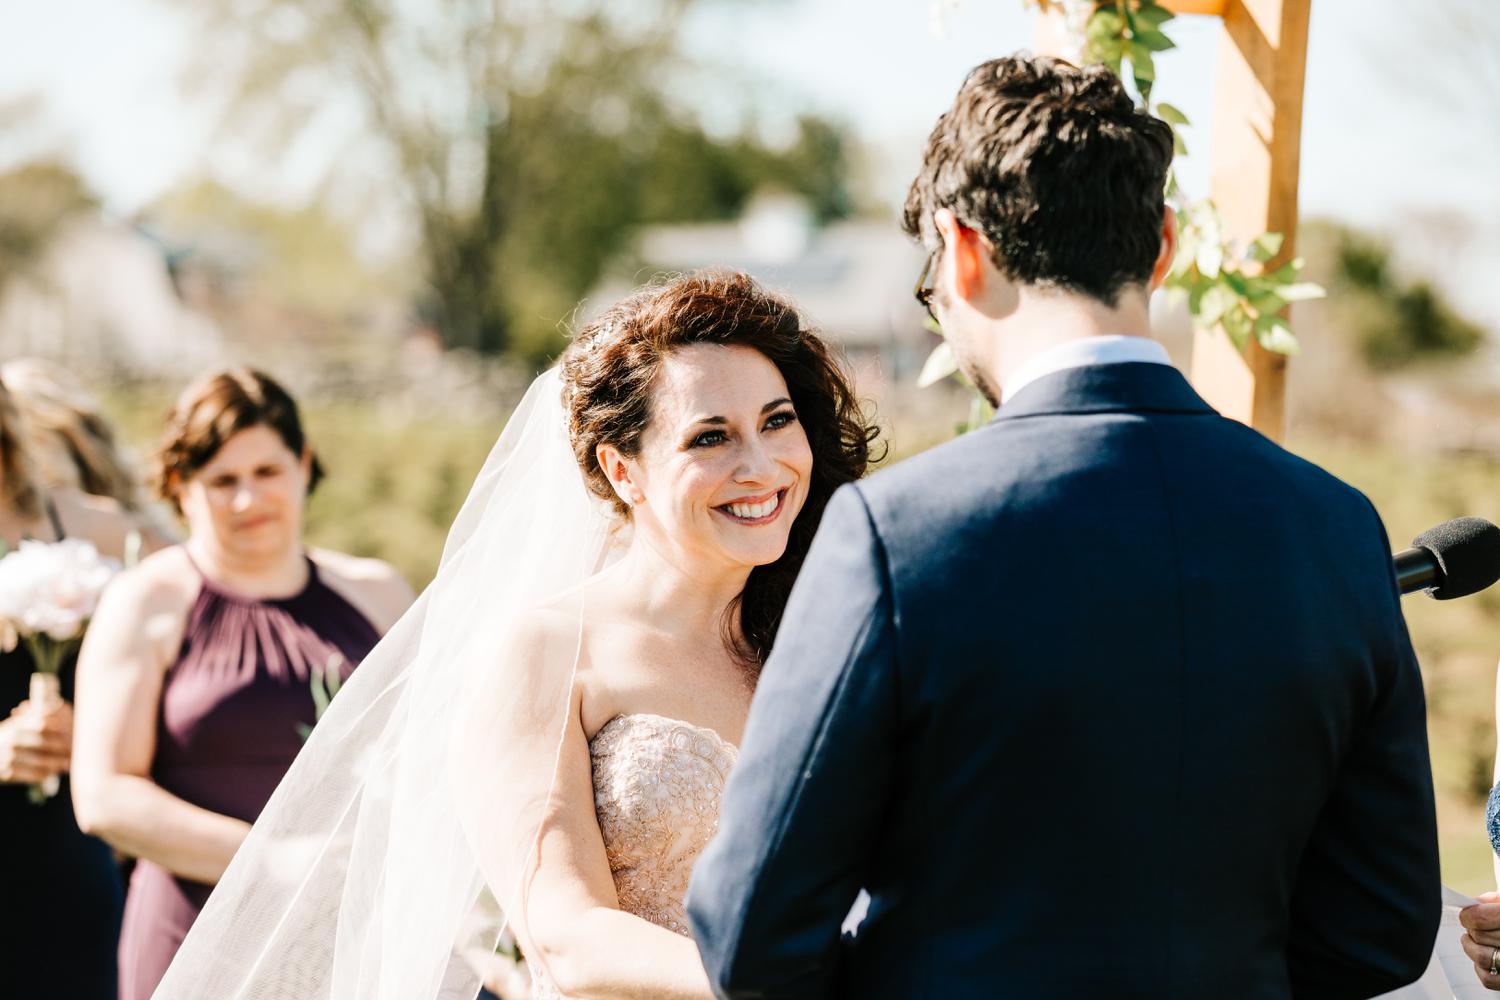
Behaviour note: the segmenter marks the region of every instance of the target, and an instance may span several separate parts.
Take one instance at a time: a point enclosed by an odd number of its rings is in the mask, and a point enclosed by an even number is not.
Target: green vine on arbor
[[[1178,300],[1185,298],[1194,326],[1204,331],[1219,326],[1241,351],[1252,337],[1267,351],[1290,355],[1298,352],[1298,344],[1283,314],[1290,302],[1321,297],[1324,293],[1320,286],[1299,280],[1304,262],[1298,257],[1267,273],[1262,266],[1279,254],[1285,238],[1281,233],[1263,233],[1242,246],[1227,238],[1219,212],[1210,199],[1190,203],[1176,181],[1175,170],[1169,173],[1167,195],[1179,218],[1179,247],[1165,285]],[[1176,16],[1154,0],[1099,0],[1088,18],[1084,36],[1084,61],[1104,64],[1123,79],[1132,81],[1144,109],[1167,123],[1172,130],[1176,155],[1188,155],[1181,130],[1191,124],[1186,115],[1170,104],[1150,100],[1156,78],[1154,54],[1176,47],[1162,28]]]
[[[1206,331],[1221,327],[1237,349],[1243,350],[1252,337],[1266,350],[1289,356],[1300,349],[1283,312],[1290,303],[1324,296],[1321,286],[1299,280],[1305,262],[1299,256],[1268,272],[1263,266],[1278,255],[1285,240],[1281,233],[1264,233],[1241,245],[1227,236],[1220,214],[1211,199],[1190,201],[1177,183],[1174,169],[1168,176],[1166,196],[1179,217],[1178,249],[1164,286],[1175,301],[1185,301],[1195,328]],[[1155,55],[1176,47],[1163,28],[1177,16],[1154,0],[1023,0],[1036,8],[1061,7],[1065,18],[1076,21],[1080,12],[1087,15],[1081,26],[1082,58],[1086,64],[1103,64],[1133,87],[1142,108],[1167,123],[1172,131],[1176,156],[1189,155],[1181,130],[1191,125],[1183,111],[1165,102],[1153,102],[1151,97],[1156,79]],[[952,354],[945,342],[933,352],[917,382],[927,386],[957,372]]]

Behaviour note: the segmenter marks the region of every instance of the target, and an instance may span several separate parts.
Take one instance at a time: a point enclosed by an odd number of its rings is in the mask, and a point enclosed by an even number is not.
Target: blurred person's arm
[[[130,533],[136,529],[135,521],[115,499],[85,493],[70,487],[59,487],[48,492],[54,504],[66,537],[90,541],[101,555],[117,559],[124,558]]]
[[[76,679],[72,791],[79,828],[103,839],[123,853],[152,861],[179,876],[209,884],[216,882],[249,831],[249,823],[195,806],[162,789],[150,779],[163,678],[181,638],[187,609],[180,587],[163,578],[159,567],[144,567],[121,575],[105,591],[81,649]]]
[[[132,528],[140,538],[138,556],[142,557],[179,543],[183,540],[181,534],[171,522],[154,510],[146,509],[138,509],[128,514],[132,522]]]

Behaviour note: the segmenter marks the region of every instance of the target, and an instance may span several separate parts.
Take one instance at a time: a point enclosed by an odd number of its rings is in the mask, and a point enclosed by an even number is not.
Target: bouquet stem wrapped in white
[[[59,672],[69,655],[78,647],[104,587],[120,567],[117,561],[101,557],[91,543],[76,538],[50,543],[23,541],[18,549],[0,558],[0,647],[8,652],[24,641],[35,667],[29,683],[29,698],[35,708],[41,709],[61,698]],[[58,792],[59,778],[54,776],[31,788],[31,801],[41,803]]]

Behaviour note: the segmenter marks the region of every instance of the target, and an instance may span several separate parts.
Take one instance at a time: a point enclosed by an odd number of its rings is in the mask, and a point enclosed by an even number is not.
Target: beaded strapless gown
[[[690,937],[684,901],[693,866],[717,829],[722,791],[739,750],[708,729],[653,714],[620,715],[602,727],[590,742],[596,810],[621,909],[676,933]],[[539,975],[533,986],[533,1000],[551,1000],[561,995]]]

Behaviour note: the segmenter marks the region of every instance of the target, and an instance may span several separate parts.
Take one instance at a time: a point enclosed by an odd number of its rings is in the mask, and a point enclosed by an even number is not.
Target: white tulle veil
[[[568,442],[556,370],[537,378],[506,426],[453,525],[435,581],[359,666],[317,726],[219,883],[154,996],[159,1000],[472,1000],[481,979],[455,952],[477,905],[492,896],[513,919],[522,914],[540,818],[553,782],[557,747],[566,721],[582,612],[581,583],[603,566],[610,550],[612,517],[587,491]],[[542,640],[527,623],[540,604],[580,625],[548,630]]]

